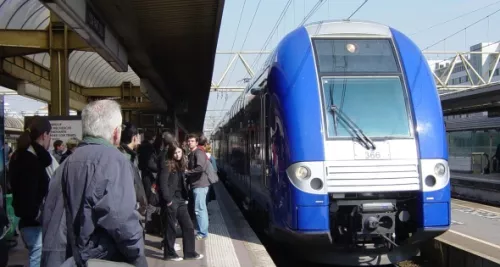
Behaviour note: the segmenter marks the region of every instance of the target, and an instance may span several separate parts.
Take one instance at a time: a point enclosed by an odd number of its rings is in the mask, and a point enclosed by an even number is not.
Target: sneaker
[[[204,255],[202,254],[197,254],[196,256],[192,257],[184,257],[184,260],[199,260],[204,258]]]
[[[181,250],[181,246],[177,243],[175,243],[174,246],[174,250],[176,251],[180,251]]]
[[[181,257],[177,256],[173,257],[175,256],[171,256],[164,258],[164,260],[171,261],[181,261],[184,259]]]
[[[200,234],[197,234],[196,236],[196,240],[203,240],[207,239],[207,236],[204,236]]]

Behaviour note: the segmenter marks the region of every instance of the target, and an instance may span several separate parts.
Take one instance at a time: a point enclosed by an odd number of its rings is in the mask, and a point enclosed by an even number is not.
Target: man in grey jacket
[[[43,238],[42,267],[47,267],[84,265],[89,259],[102,259],[112,261],[129,263],[136,266],[145,267],[147,263],[145,258],[143,232],[136,209],[136,199],[132,166],[129,161],[116,147],[120,143],[122,119],[120,107],[114,100],[101,100],[89,103],[82,112],[82,118],[83,140],[74,154],[63,162],[51,179],[43,213]],[[66,216],[71,216],[68,225]],[[71,225],[72,233],[67,231]],[[72,250],[74,246],[76,251]]]
[[[194,212],[196,216],[198,234],[196,235],[196,239],[203,240],[208,237],[209,220],[206,200],[210,185],[206,171],[207,165],[209,163],[208,158],[205,152],[198,148],[199,137],[194,134],[190,134],[187,138],[188,145],[191,152],[188,156],[188,169],[186,172],[187,179],[194,199]]]

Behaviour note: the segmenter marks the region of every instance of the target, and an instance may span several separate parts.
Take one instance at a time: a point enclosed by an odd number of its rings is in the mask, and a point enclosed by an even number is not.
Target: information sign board
[[[52,128],[50,135],[51,135],[52,142],[59,140],[63,141],[65,143],[71,138],[78,138],[80,141],[82,138],[82,125],[80,116],[47,116],[51,124]],[[25,128],[29,127],[29,123],[33,117],[25,117]]]

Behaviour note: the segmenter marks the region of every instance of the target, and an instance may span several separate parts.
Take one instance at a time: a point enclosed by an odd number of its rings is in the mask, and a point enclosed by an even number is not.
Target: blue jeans
[[[208,229],[209,225],[207,205],[206,200],[209,187],[202,188],[193,188],[194,204],[194,208],[198,226],[198,234],[204,237],[208,237]]]
[[[20,228],[21,236],[25,245],[29,252],[30,263],[29,266],[32,267],[38,267],[40,266],[42,251],[42,227],[24,227]]]

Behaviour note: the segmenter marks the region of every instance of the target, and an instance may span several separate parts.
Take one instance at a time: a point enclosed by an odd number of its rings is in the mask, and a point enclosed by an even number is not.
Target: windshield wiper
[[[359,141],[364,145],[367,150],[371,149],[375,150],[377,148],[376,147],[373,141],[367,136],[366,136],[360,128],[344,113],[336,106],[331,104],[330,109],[331,111],[338,115],[339,118],[344,121],[349,128],[355,133]]]

